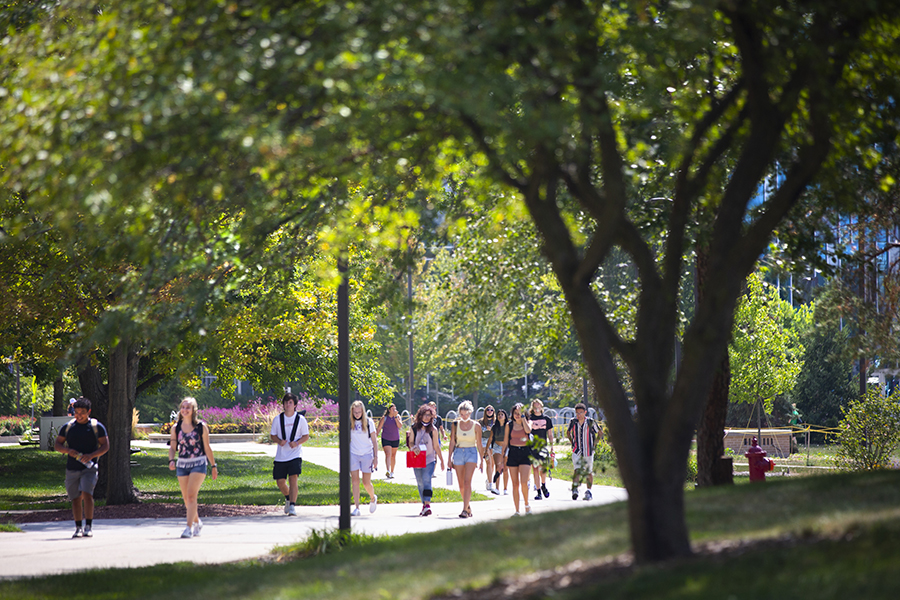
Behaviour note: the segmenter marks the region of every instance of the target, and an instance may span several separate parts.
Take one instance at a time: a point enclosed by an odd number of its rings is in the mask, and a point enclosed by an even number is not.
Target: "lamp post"
[[[349,293],[346,261],[342,258],[338,263],[338,268],[341,278],[337,293],[338,339],[338,391],[340,466],[339,473],[339,502],[340,506],[339,527],[340,532],[349,533],[351,528],[350,509],[351,488],[350,483],[350,428],[349,417],[350,413],[349,348]]]

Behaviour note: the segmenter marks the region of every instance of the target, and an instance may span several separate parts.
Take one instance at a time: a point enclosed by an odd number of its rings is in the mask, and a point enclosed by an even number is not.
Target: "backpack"
[[[177,444],[178,437],[181,431],[181,419],[176,423],[175,427],[176,439]],[[204,422],[201,420],[197,422],[197,426],[200,427],[200,437],[202,443],[203,435],[203,428]]]
[[[286,437],[285,424],[285,416],[283,412],[280,415],[281,435],[282,439],[291,442],[293,441],[297,431],[300,417],[301,416],[299,413],[295,415],[295,419],[293,425],[290,438],[289,439]]]

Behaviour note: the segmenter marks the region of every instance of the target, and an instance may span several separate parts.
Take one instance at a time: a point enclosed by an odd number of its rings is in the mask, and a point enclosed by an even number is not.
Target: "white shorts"
[[[374,455],[372,454],[359,455],[351,453],[350,460],[350,471],[360,471],[364,473],[371,473],[374,461]]]
[[[587,473],[593,473],[593,463],[594,459],[593,455],[582,456],[581,454],[573,453],[572,456],[572,460],[574,469],[579,470],[579,469]]]

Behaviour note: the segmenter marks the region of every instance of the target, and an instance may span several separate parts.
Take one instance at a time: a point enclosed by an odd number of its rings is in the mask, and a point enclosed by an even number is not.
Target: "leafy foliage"
[[[891,468],[891,456],[900,442],[900,393],[896,392],[889,398],[876,389],[870,389],[863,398],[851,401],[847,408],[841,407],[843,417],[840,423],[840,432],[838,438],[840,445],[838,453],[835,457],[835,463],[838,467],[854,470],[871,470]]]
[[[803,366],[798,376],[791,396],[805,422],[826,427],[837,427],[841,415],[841,411],[856,394],[852,387],[852,370],[845,347],[847,343],[846,334],[833,325],[825,325],[815,328],[804,340]]]

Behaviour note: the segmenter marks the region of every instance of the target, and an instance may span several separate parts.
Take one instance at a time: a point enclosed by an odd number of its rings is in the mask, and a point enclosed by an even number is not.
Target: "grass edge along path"
[[[198,566],[186,563],[135,569],[107,570],[0,583],[0,597],[11,600],[26,598],[108,599],[121,598],[163,599],[175,596],[264,599],[277,598],[371,600],[381,598],[428,598],[460,591],[467,597],[489,597],[497,582],[532,577],[536,573],[571,567],[574,561],[599,561],[619,557],[629,549],[625,503],[620,503],[509,519],[431,533],[366,540],[357,547],[286,563],[252,561],[216,566]],[[900,472],[879,472],[779,480],[762,484],[700,490],[686,496],[687,516],[694,544],[729,545],[739,541],[780,540],[812,540],[816,543],[766,547],[750,546],[745,553],[725,554],[669,564],[629,568],[616,575],[554,592],[564,598],[703,598],[757,598],[760,591],[810,594],[820,598],[846,598],[849,590],[866,590],[852,597],[895,598],[900,585],[894,576],[900,559]],[[522,590],[515,598],[528,598]]]

